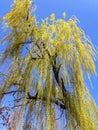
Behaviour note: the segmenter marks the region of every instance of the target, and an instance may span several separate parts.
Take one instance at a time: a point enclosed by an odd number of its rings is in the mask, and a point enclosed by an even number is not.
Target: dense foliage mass
[[[39,24],[36,19],[34,12],[33,4],[31,0],[14,0],[14,2],[11,11],[3,17],[3,22],[5,27],[8,31],[7,35],[2,39],[1,44],[6,44],[5,49],[1,55],[0,63],[1,67],[3,66],[7,67],[7,71],[1,74],[0,82],[1,80],[0,89],[0,101],[1,103],[0,110],[2,121],[7,123],[7,127],[9,130],[13,128],[15,130],[19,129],[28,130],[56,130],[60,129],[60,128],[68,130],[98,130],[98,111],[94,102],[89,92],[86,82],[87,78],[89,81],[91,73],[96,75],[96,71],[94,63],[94,59],[96,59],[96,50],[90,40],[86,36],[83,30],[78,27],[76,18],[72,18],[67,21],[65,19],[66,15],[67,14],[63,13],[63,18],[57,20],[53,14],[45,19]],[[56,120],[56,118],[61,112],[60,118]],[[5,100],[7,99],[11,100],[10,104]],[[57,123],[61,124],[58,129]],[[6,115],[4,119],[5,113],[6,111]]]

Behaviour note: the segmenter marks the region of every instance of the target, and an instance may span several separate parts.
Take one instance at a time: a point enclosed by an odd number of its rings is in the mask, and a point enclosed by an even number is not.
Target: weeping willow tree
[[[98,111],[95,103],[92,98],[88,89],[87,83],[90,78],[91,74],[96,75],[96,70],[94,62],[97,56],[97,52],[95,48],[82,29],[77,26],[78,21],[75,17],[70,19],[67,21],[65,20],[66,15],[64,12],[62,19],[56,19],[54,14],[52,14],[41,22],[40,25],[36,20],[34,13],[34,5],[31,0],[14,0],[11,11],[4,16],[3,19],[4,26],[7,31],[7,35],[1,40],[1,45],[5,44],[5,50],[1,53],[0,62],[0,67],[4,66],[8,70],[3,69],[0,80],[0,94],[1,112],[2,110],[0,117],[4,116],[5,109],[7,111],[5,117],[1,120],[6,122],[8,130],[16,130],[20,129],[27,130],[57,130],[61,129],[70,130],[98,130]],[[61,124],[59,129],[57,123]],[[61,115],[57,120],[57,115]],[[8,98],[11,102],[9,104]],[[8,120],[4,119],[8,117]]]

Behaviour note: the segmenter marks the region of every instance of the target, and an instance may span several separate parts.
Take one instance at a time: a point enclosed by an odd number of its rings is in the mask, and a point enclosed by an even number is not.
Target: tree
[[[78,19],[72,18],[67,21],[65,19],[66,14],[63,12],[63,18],[57,20],[54,14],[42,21],[42,23],[37,23],[36,18],[34,14],[34,5],[31,0],[14,0],[14,2],[11,11],[3,17],[3,21],[7,30],[8,28],[8,34],[2,39],[1,44],[7,44],[5,49],[1,56],[0,66],[4,66],[6,62],[8,63],[7,72],[2,73],[0,90],[0,94],[1,104],[3,104],[5,99],[10,97],[11,103],[5,103],[5,106],[1,107],[1,111],[5,108],[8,110],[8,119],[1,121],[6,121],[9,130],[12,129],[34,130],[35,129],[50,130],[54,130],[58,129],[56,123],[57,112],[60,110],[61,114],[59,120],[63,118],[64,123],[63,127],[67,130],[94,130],[98,129],[98,111],[95,103],[93,100],[85,83],[86,79],[90,80],[91,73],[95,75],[96,71],[94,61],[97,55],[97,51],[91,42],[87,37],[82,29],[77,26]]]

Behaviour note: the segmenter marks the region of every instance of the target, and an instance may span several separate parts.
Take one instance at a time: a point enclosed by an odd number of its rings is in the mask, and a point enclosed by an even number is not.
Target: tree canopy
[[[54,14],[52,14],[40,23],[37,22],[34,12],[34,3],[30,0],[14,0],[11,11],[6,14],[3,18],[4,27],[8,30],[7,34],[1,41],[1,45],[5,44],[6,48],[2,53],[0,59],[0,67],[4,66],[7,67],[7,72],[5,71],[2,72],[0,80],[1,81],[0,88],[0,110],[2,121],[6,122],[8,130],[14,127],[15,130],[19,129],[28,130],[58,130],[57,126],[57,122],[61,123],[61,118],[63,118],[63,124],[62,128],[69,130],[98,130],[98,111],[95,103],[92,98],[85,80],[90,80],[91,74],[96,75],[96,70],[94,62],[97,57],[97,52],[94,46],[85,33],[77,24],[78,22],[77,18],[70,18],[67,22],[66,17],[66,13],[63,13],[62,19],[56,19]],[[10,104],[4,103],[8,97],[11,101]],[[57,120],[58,111],[61,112],[60,118]],[[6,115],[4,119],[4,112],[6,112]],[[2,103],[4,105],[2,108]],[[7,63],[7,65],[4,64]]]

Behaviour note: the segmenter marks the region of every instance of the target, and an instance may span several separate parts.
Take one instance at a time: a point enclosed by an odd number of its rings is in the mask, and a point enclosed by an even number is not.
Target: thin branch
[[[30,44],[35,41],[30,40],[32,41],[26,41],[28,42],[24,41],[26,42],[21,42],[18,44],[24,44],[22,45],[26,44]]]
[[[32,60],[43,59],[45,58],[42,58],[32,57]]]
[[[15,106],[9,108],[13,109],[17,107],[22,107],[22,104],[18,105],[13,105]]]
[[[38,94],[38,92],[35,96],[31,96],[29,92],[28,94],[28,98],[26,99],[35,100],[40,100],[47,101],[47,98],[45,97],[42,98],[37,96]],[[56,104],[57,105],[61,108],[64,109],[66,109],[65,105],[58,101],[54,99],[50,99],[51,102]]]
[[[53,70],[55,77],[56,80],[59,86],[60,86],[59,75],[59,70],[60,72],[61,63],[57,69],[56,64],[56,62],[53,66]]]
[[[25,92],[22,90],[15,90],[15,91],[3,92],[2,91],[3,96],[5,94],[9,94],[19,92]]]
[[[67,91],[66,91],[63,79],[61,77],[62,87],[62,92],[64,97],[66,97],[67,93]]]

